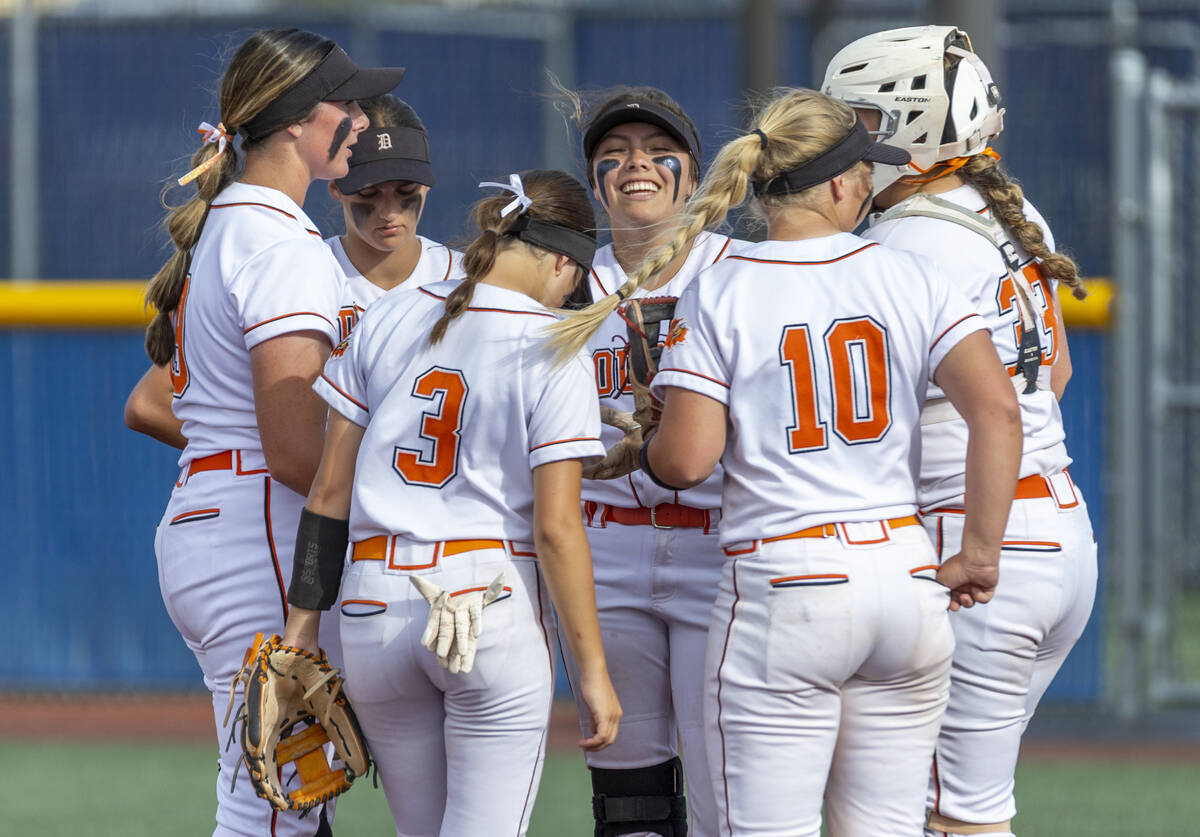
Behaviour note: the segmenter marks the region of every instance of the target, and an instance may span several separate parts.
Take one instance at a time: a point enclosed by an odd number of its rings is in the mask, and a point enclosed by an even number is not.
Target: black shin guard
[[[677,757],[661,764],[643,768],[623,769],[590,768],[593,790],[593,812],[596,823],[595,837],[612,837],[641,832],[653,832],[668,837],[687,837],[686,806],[681,760]]]

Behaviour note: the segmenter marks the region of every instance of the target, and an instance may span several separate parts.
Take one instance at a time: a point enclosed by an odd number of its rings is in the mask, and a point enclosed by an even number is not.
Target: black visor
[[[583,268],[585,274],[590,271],[597,244],[595,236],[558,225],[532,219],[527,213],[517,218],[507,232],[528,243],[570,258]]]
[[[796,193],[815,185],[825,182],[848,170],[860,160],[898,166],[907,164],[911,158],[909,152],[897,147],[874,141],[862,121],[858,118],[847,135],[821,154],[795,168],[785,171],[766,181],[753,181],[754,195],[780,195]]]
[[[370,98],[390,92],[401,80],[405,72],[404,68],[382,68],[360,69],[339,46],[335,45],[313,70],[269,104],[244,126],[240,129],[251,140],[259,139],[305,115],[321,101],[346,101]]]
[[[348,175],[336,181],[338,188],[345,196],[377,184],[393,180],[414,182],[432,187],[436,182],[430,160],[428,137],[423,130],[407,127],[388,127],[365,130],[360,134],[353,148]]]
[[[595,117],[585,131],[583,138],[584,160],[590,160],[596,147],[607,133],[618,125],[635,122],[649,123],[664,129],[689,151],[697,165],[701,160],[701,143],[694,129],[684,120],[670,110],[656,103],[642,100],[617,104]]]

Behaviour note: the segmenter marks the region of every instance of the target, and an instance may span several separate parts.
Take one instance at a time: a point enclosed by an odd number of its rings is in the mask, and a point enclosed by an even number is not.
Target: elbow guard
[[[305,508],[301,514],[296,541],[292,576],[287,595],[289,604],[312,610],[329,610],[337,600],[348,543],[348,520],[331,518],[312,512]]]

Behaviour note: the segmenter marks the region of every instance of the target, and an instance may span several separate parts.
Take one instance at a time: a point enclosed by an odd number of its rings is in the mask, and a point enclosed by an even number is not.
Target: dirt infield
[[[206,694],[162,695],[135,694],[90,696],[53,694],[0,695],[0,740],[11,738],[48,738],[105,741],[210,741],[213,735],[210,697]],[[1096,738],[1027,737],[1022,746],[1022,758],[1042,761],[1068,761],[1200,763],[1200,740],[1118,737],[1107,734]],[[580,735],[574,705],[560,700],[553,708],[549,747],[560,750],[573,749]]]

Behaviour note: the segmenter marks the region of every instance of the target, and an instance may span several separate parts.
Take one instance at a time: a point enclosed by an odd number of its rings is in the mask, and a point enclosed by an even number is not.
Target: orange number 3
[[[833,391],[833,425],[835,434],[847,445],[875,442],[883,437],[891,425],[890,402],[890,371],[886,330],[868,317],[837,321],[825,334],[828,367]],[[789,368],[795,423],[787,429],[788,448],[792,454],[827,448],[826,423],[819,414],[816,386],[816,368],[807,325],[792,325],[784,328],[780,346],[780,363]]]
[[[420,437],[432,443],[429,455],[420,450],[395,447],[393,467],[407,484],[437,488],[443,488],[457,473],[461,425],[468,388],[461,371],[434,367],[417,378],[412,391],[413,397],[431,401],[440,396],[440,402],[434,409],[423,411]]]

